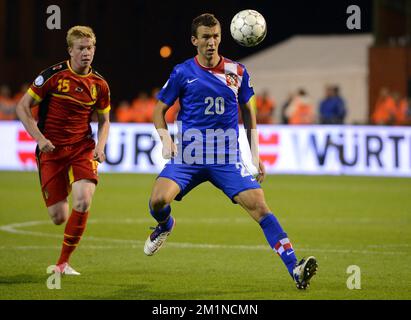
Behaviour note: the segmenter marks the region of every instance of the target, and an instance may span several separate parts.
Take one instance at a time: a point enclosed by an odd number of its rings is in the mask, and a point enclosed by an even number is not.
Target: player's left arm
[[[98,117],[98,141],[94,151],[94,160],[96,160],[101,163],[105,161],[106,157],[104,151],[105,147],[108,137],[110,125],[109,115],[109,111],[105,113],[97,113]]]
[[[252,157],[252,161],[255,167],[258,168],[258,173],[257,180],[260,184],[264,181],[266,173],[265,167],[259,156],[258,145],[258,137],[256,115],[256,99],[254,95],[244,104],[240,104],[240,108],[245,130],[251,151]]]

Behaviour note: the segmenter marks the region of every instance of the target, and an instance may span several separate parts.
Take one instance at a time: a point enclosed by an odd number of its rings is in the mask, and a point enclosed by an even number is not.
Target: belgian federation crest
[[[92,85],[90,90],[92,99],[95,100],[97,99],[97,89],[96,85]]]

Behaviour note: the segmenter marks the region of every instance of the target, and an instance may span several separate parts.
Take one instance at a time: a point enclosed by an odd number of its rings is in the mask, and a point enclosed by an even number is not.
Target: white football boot
[[[56,265],[54,271],[55,273],[59,273],[63,275],[70,275],[77,276],[81,274],[75,270],[67,263],[62,263],[64,264]]]
[[[318,269],[318,265],[315,257],[311,256],[307,257],[309,258],[304,258],[297,264],[293,270],[293,277],[296,284],[296,287],[301,290],[305,290],[308,286],[309,288],[310,280],[315,274]]]
[[[149,256],[151,256],[159,250],[163,245],[173,229],[175,225],[175,219],[171,217],[173,221],[172,227],[168,230],[163,230],[161,226],[158,223],[157,227],[153,228],[154,230],[147,239],[144,246],[144,253]]]

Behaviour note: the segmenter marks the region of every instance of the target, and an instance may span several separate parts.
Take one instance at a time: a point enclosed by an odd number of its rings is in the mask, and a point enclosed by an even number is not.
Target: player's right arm
[[[163,146],[162,150],[162,154],[164,159],[169,159],[177,155],[177,148],[170,135],[165,118],[165,115],[170,106],[159,100],[158,101],[155,107],[153,117],[153,121],[162,142]]]
[[[35,99],[27,93],[25,94],[18,103],[16,109],[16,113],[18,117],[23,124],[27,132],[35,139],[41,152],[45,152],[45,153],[53,151],[55,147],[50,140],[46,139],[45,137],[38,128],[36,121],[33,117],[31,111],[31,107],[37,103]]]
[[[181,84],[181,73],[179,70],[179,64],[173,70],[169,78],[157,96],[158,100],[154,110],[153,121],[161,140],[163,145],[162,154],[164,159],[169,159],[177,156],[177,148],[170,135],[165,118],[165,115],[167,111],[174,103],[180,94]]]

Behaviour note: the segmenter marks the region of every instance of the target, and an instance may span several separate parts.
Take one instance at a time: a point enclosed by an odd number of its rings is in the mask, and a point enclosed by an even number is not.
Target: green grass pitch
[[[143,254],[143,244],[154,223],[146,208],[155,175],[101,174],[84,238],[71,260],[72,266],[83,274],[78,277],[63,277],[60,290],[49,290],[46,285],[48,266],[56,262],[59,254],[64,226],[54,226],[48,217],[41,195],[36,172],[0,172],[0,299],[229,299],[260,299],[267,300],[290,299],[411,299],[411,179],[362,177],[268,176],[263,185],[268,203],[288,234],[299,258],[315,254],[319,263],[319,271],[308,290],[302,292],[297,290],[278,256],[270,250],[260,228],[238,205],[234,205],[222,192],[206,182],[194,190],[180,202],[173,202],[173,214],[177,222],[176,227],[165,245],[155,256],[148,257]],[[347,289],[347,268],[351,265],[358,265],[361,271],[361,290]]]

